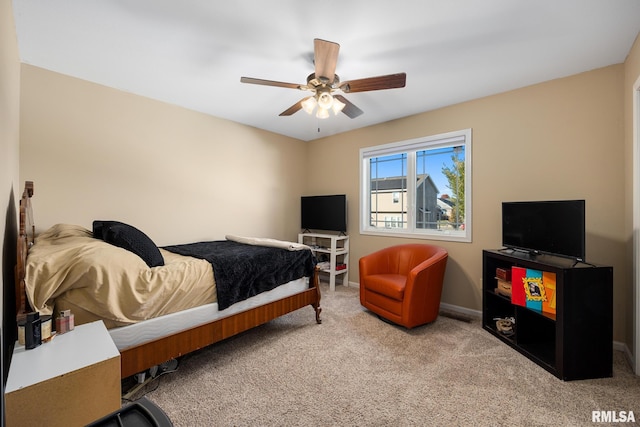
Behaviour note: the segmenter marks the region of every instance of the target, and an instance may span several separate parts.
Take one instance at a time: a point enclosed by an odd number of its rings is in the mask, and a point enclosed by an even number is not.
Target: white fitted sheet
[[[197,326],[211,322],[253,308],[296,294],[308,289],[309,278],[305,277],[289,282],[269,291],[261,293],[248,299],[234,304],[223,311],[219,311],[217,302],[165,315],[130,325],[109,329],[110,334],[119,351],[132,347]]]

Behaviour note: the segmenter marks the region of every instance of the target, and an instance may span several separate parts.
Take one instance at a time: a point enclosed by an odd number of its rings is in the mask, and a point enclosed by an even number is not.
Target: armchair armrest
[[[439,306],[448,256],[447,250],[441,250],[412,269],[407,279],[403,303],[408,313],[415,312],[414,308],[420,306],[424,307],[426,302],[433,304],[435,308]]]

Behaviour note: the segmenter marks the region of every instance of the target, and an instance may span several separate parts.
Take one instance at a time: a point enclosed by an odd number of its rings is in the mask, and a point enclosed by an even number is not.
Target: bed
[[[19,322],[29,311],[38,310],[42,315],[53,314],[68,309],[74,314],[76,325],[102,319],[121,355],[121,377],[127,377],[245,331],[303,307],[312,306],[316,322],[321,323],[320,295],[318,273],[312,253],[302,245],[277,240],[229,236],[223,241],[190,243],[151,249],[142,232],[142,251],[138,234],[131,238],[129,225],[124,243],[121,238],[124,224],[113,221],[94,221],[92,231],[76,225],[57,224],[36,236],[30,200],[34,192],[33,182],[27,180],[20,204],[20,223],[16,271],[16,309]],[[261,270],[249,276],[253,268]]]

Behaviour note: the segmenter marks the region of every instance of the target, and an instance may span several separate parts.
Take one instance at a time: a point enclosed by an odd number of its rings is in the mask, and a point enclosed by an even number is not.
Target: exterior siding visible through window
[[[360,231],[364,234],[386,235],[471,242],[471,129],[360,149],[361,175],[361,196]]]

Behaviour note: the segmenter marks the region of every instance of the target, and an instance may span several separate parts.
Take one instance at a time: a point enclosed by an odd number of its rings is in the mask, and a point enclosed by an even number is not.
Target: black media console
[[[608,377],[612,377],[613,337],[612,313],[613,309],[613,267],[580,263],[570,259],[546,255],[532,256],[526,253],[498,250],[483,250],[483,328],[531,360],[562,380],[573,380]],[[496,272],[498,268],[508,270],[514,266],[556,274],[555,296],[556,300],[556,313],[547,313],[511,303],[511,298],[496,292],[497,284]],[[515,320],[514,334],[508,335],[498,331],[495,318],[511,318]],[[511,283],[513,287],[523,284]]]

